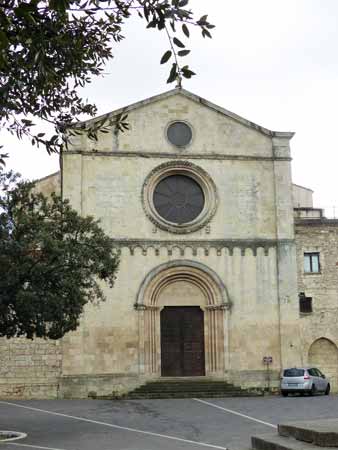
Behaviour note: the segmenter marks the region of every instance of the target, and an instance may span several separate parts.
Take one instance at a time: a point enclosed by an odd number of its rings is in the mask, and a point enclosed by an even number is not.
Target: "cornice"
[[[253,256],[257,256],[257,251],[260,247],[264,249],[264,255],[268,256],[270,248],[276,248],[280,245],[286,245],[293,244],[295,241],[291,239],[284,239],[280,240],[274,239],[234,239],[224,240],[220,239],[198,240],[159,240],[137,239],[114,239],[115,246],[120,250],[127,247],[133,257],[136,249],[140,249],[143,256],[147,256],[150,249],[154,251],[155,256],[159,256],[161,249],[166,249],[168,256],[172,256],[174,248],[180,251],[180,256],[184,257],[186,250],[191,249],[193,256],[197,256],[198,249],[203,249],[205,256],[209,256],[211,249],[215,249],[217,256],[222,256],[226,248],[232,257],[235,248],[239,248],[242,256],[245,256],[246,250],[251,249]]]
[[[323,218],[311,218],[313,219],[305,218],[295,218],[295,226],[298,227],[314,227],[329,226],[338,227],[338,219],[332,219],[321,217]]]
[[[144,152],[100,151],[72,150],[63,151],[64,156],[68,154],[71,155],[75,154],[92,157],[94,156],[124,158],[132,158],[175,159],[184,159],[191,160],[189,159],[202,160],[220,160],[243,161],[292,161],[292,158],[288,157],[277,157],[259,156],[237,155],[228,155],[216,153],[200,153],[190,154],[181,152],[181,153]]]

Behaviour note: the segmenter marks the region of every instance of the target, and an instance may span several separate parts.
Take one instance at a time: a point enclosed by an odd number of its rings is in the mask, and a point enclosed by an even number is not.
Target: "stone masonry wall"
[[[58,394],[58,386],[61,369],[62,358],[60,341],[50,341],[41,339],[37,339],[33,341],[23,338],[7,339],[3,337],[0,341],[0,398],[4,399],[47,398],[57,398]]]
[[[83,136],[77,136],[72,145],[63,155],[63,196],[69,199],[73,207],[83,215],[92,215],[100,220],[105,232],[116,239],[122,251],[118,275],[113,289],[104,288],[108,300],[98,307],[88,305],[78,330],[66,336],[63,342],[63,366],[62,391],[64,396],[71,396],[75,384],[82,386],[76,395],[86,396],[91,390],[100,395],[103,389],[97,377],[115,385],[115,380],[123,375],[136,378],[143,375],[140,334],[144,326],[141,317],[143,313],[134,309],[139,290],[146,277],[162,264],[185,259],[200,264],[214,272],[224,283],[232,305],[224,325],[226,336],[220,346],[224,354],[222,374],[238,380],[239,373],[255,373],[250,382],[245,374],[241,380],[243,385],[266,384],[263,357],[270,354],[273,358],[272,371],[278,373],[283,364],[299,364],[298,323],[297,298],[293,240],[293,217],[291,189],[289,134],[273,138],[247,123],[238,121],[182,94],[170,96],[161,97],[155,102],[146,102],[136,109],[128,111],[129,132],[116,134],[113,130],[99,137],[93,153],[92,144]],[[145,193],[148,177],[164,164],[173,162],[187,161],[205,172],[216,187],[210,189],[218,199],[217,208],[207,224],[187,234],[174,233],[158,226],[148,216],[149,200]],[[166,137],[166,127],[174,120],[182,120],[190,124],[193,136],[192,143],[183,149],[174,147]],[[233,248],[216,248],[214,243],[223,241],[232,242]],[[159,366],[148,376],[160,376]],[[153,355],[161,351],[154,340]],[[192,304],[189,299],[180,303]],[[154,327],[160,325],[156,318]]]
[[[323,360],[328,363],[318,361],[317,365],[330,378],[333,390],[338,391],[338,366],[333,371],[331,361],[336,360],[338,352],[338,220],[327,220],[297,221],[296,226],[297,265],[298,271],[298,292],[304,292],[306,297],[311,297],[313,312],[305,314],[299,312],[303,365],[314,364],[312,356],[315,347],[319,346],[330,350]],[[304,273],[304,252],[319,252],[320,258],[320,273]]]

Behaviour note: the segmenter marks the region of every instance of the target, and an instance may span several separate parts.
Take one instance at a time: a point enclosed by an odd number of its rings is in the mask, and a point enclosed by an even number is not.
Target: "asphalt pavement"
[[[38,450],[42,449],[51,450],[200,450],[217,449],[242,450],[250,448],[250,439],[252,435],[263,434],[276,431],[277,424],[297,420],[338,417],[338,395],[308,397],[291,397],[283,398],[278,396],[250,398],[144,400],[122,401],[74,400],[17,401],[0,402],[0,429],[17,431],[27,433],[27,438],[0,445],[0,450],[27,449]]]

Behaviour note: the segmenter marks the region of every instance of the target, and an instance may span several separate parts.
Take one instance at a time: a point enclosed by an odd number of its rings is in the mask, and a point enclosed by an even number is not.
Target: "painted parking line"
[[[35,449],[50,450],[64,450],[66,449],[62,449],[47,447],[35,445],[23,444],[15,443],[11,443],[5,442],[9,445],[13,445],[22,447],[26,447]]]
[[[207,405],[226,412],[231,414],[236,415],[249,420],[259,423],[272,428],[277,429],[277,425],[272,424],[253,417],[238,412],[227,408],[225,408],[207,401],[195,398],[193,400]]]
[[[156,433],[117,425],[104,422],[97,421],[81,417],[69,415],[27,406],[10,402],[0,401],[0,404],[4,404],[43,413],[71,419],[104,426],[112,428],[141,434],[181,442],[198,446],[212,448],[222,450],[229,450],[225,447],[219,446],[207,443],[185,439],[173,436]]]

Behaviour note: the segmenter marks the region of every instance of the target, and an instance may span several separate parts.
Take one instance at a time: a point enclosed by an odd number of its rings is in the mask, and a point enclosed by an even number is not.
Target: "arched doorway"
[[[141,373],[157,376],[182,376],[219,375],[224,374],[228,341],[227,336],[228,329],[226,325],[228,318],[228,310],[230,306],[226,289],[219,277],[212,270],[201,264],[193,261],[181,260],[161,265],[152,271],[145,279],[140,288],[135,307],[139,312],[140,356],[140,369]]]
[[[309,350],[308,360],[310,365],[317,367],[329,378],[332,390],[337,391],[338,387],[338,350],[336,345],[331,341],[325,338],[320,338],[313,342]]]

